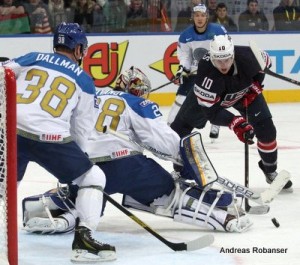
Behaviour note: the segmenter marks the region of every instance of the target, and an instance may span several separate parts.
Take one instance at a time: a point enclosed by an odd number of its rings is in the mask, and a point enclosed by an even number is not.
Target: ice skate
[[[116,258],[116,254],[115,247],[108,244],[102,243],[92,238],[90,229],[82,223],[79,223],[79,219],[77,219],[76,223],[74,240],[72,246],[72,252],[71,261],[75,263],[95,263],[99,262],[115,260]]]
[[[265,169],[263,164],[261,160],[259,162],[259,166],[262,171],[263,171],[266,178],[266,182],[269,184],[271,184],[277,176],[279,174],[276,171],[271,173],[269,173],[265,172]],[[292,186],[293,184],[291,180],[289,180],[283,188],[282,191],[287,192],[293,192],[293,188]]]

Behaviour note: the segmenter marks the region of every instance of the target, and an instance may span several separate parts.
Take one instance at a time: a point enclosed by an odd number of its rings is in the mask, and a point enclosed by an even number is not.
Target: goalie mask
[[[133,66],[131,68],[125,71],[118,76],[114,90],[123,91],[134,95],[140,97],[147,99],[149,95],[151,88],[151,84],[147,76],[139,69]]]
[[[223,74],[227,74],[227,73],[230,69],[233,63],[234,57],[234,45],[230,36],[226,35],[217,35],[219,36],[214,36],[213,40],[210,43],[210,59],[213,65]]]

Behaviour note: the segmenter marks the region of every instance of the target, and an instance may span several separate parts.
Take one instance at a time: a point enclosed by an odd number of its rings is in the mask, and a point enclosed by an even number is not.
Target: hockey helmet
[[[139,97],[148,98],[151,89],[151,85],[150,81],[146,75],[138,68],[137,68],[133,66],[127,70],[120,74],[117,79],[115,88],[113,89],[116,90],[123,91],[134,95]]]
[[[217,35],[219,36],[214,36],[210,43],[210,56],[211,60],[221,60],[231,58],[235,57],[234,56],[234,45],[230,36],[226,35]]]
[[[56,28],[55,33],[54,31],[53,47],[55,48],[58,46],[64,46],[72,50],[74,50],[75,49],[77,45],[81,45],[82,49],[82,52],[85,56],[87,49],[88,43],[86,35],[83,30],[78,23],[69,23],[61,22]]]
[[[195,5],[192,10],[192,13],[199,12],[204,13],[208,16],[209,14],[208,9],[205,4],[200,3],[200,4]]]

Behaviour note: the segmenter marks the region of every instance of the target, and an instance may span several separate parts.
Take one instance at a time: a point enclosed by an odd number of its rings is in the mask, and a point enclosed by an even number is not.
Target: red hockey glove
[[[248,92],[244,95],[243,100],[243,105],[244,107],[248,107],[255,99],[258,95],[262,93],[263,89],[263,86],[258,82],[256,81],[252,83],[251,87],[250,87]]]
[[[243,117],[239,116],[235,116],[229,125],[229,128],[235,132],[240,141],[244,142],[245,143],[252,144],[255,142],[252,140],[254,137],[254,130],[253,128]]]
[[[189,75],[190,71],[191,70],[188,70],[184,67],[181,65],[180,64],[176,73],[174,83],[177,84],[182,84],[182,79],[183,77],[187,77]]]

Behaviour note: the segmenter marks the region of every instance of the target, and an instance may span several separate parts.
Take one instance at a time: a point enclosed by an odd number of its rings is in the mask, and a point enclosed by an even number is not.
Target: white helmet
[[[213,40],[211,40],[210,45],[210,58],[213,63],[213,60],[219,60],[231,58],[234,58],[234,45],[230,36],[226,35],[217,35],[219,36],[214,36]]]
[[[131,69],[126,70],[118,76],[114,90],[120,90],[134,95],[139,97],[148,98],[151,88],[151,84],[148,78],[140,69],[133,66],[129,68]]]
[[[198,12],[204,13],[208,15],[209,14],[208,11],[207,6],[206,8],[205,4],[200,3],[200,4],[195,5],[192,10],[193,13]]]

